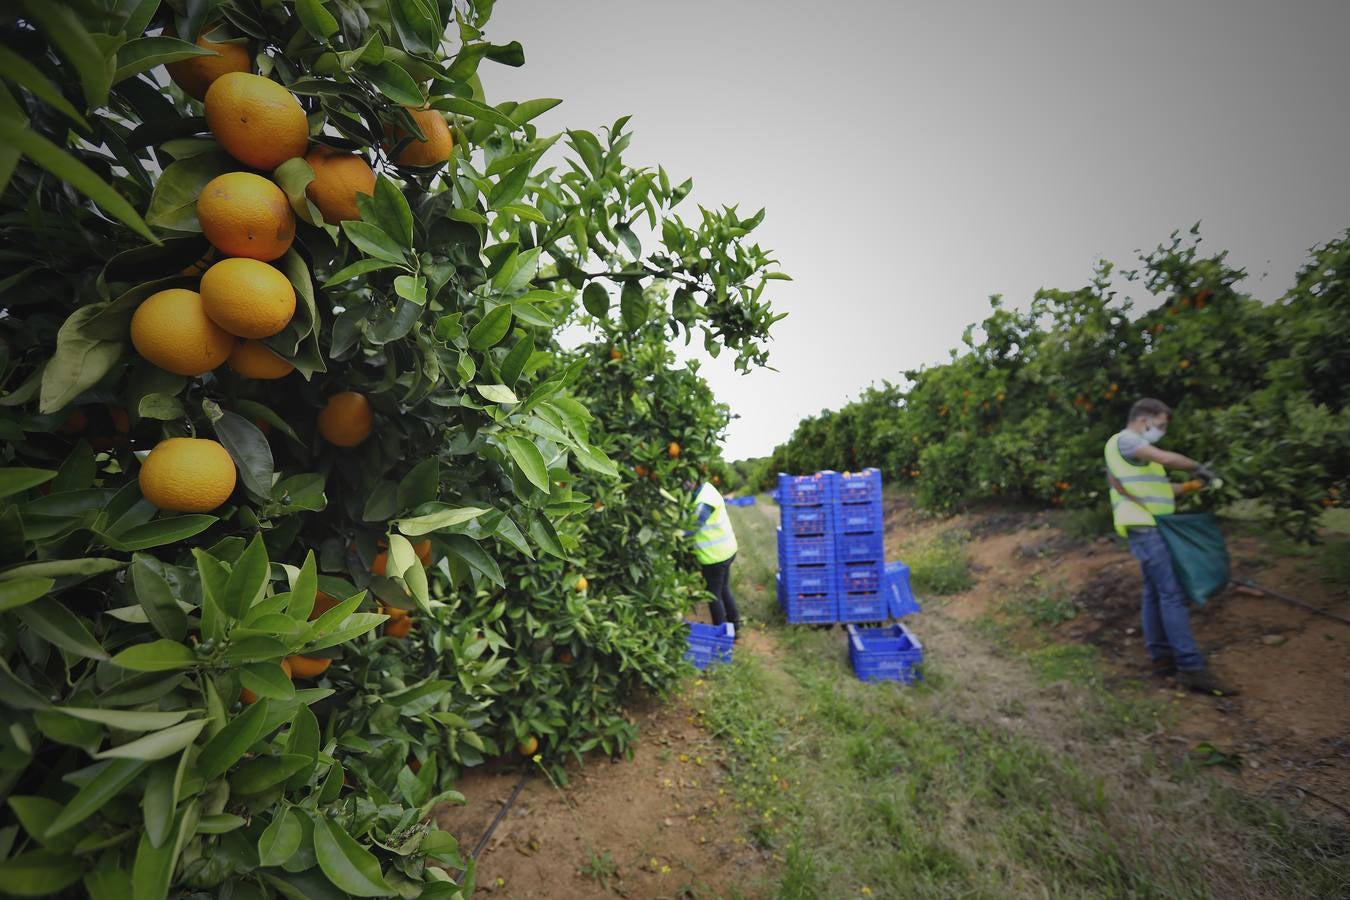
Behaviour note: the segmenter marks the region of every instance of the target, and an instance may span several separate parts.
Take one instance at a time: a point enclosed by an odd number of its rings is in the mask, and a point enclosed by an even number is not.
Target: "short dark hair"
[[[1163,415],[1171,416],[1172,410],[1167,404],[1160,400],[1152,398],[1142,398],[1134,403],[1130,410],[1129,422],[1144,416]]]

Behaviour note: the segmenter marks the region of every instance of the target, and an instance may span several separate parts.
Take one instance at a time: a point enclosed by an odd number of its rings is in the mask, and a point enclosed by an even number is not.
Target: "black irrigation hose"
[[[1301,600],[1279,593],[1247,579],[1234,579],[1235,583],[1255,590],[1263,594],[1283,601],[1317,614],[1322,615],[1350,626],[1350,620]]]
[[[471,853],[471,857],[475,862],[499,825],[513,805],[529,779],[532,771],[527,769],[513,790],[509,798],[499,811],[484,833]],[[459,870],[454,879],[455,883],[460,883],[467,872],[467,868]]]

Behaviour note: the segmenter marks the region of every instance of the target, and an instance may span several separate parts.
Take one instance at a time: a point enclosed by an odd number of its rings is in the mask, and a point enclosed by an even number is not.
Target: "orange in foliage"
[[[385,635],[397,639],[402,639],[406,637],[412,629],[414,618],[405,615],[399,618],[392,618],[385,624],[384,631]]]
[[[293,677],[306,678],[314,678],[323,674],[330,666],[332,662],[331,658],[296,655],[286,657],[285,662],[289,664]]]

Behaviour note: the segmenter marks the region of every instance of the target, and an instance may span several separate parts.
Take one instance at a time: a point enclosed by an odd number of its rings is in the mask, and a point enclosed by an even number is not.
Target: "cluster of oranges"
[[[295,367],[262,342],[284,330],[296,312],[297,296],[288,276],[272,264],[288,252],[296,236],[295,214],[284,191],[265,174],[302,155],[315,175],[305,192],[327,225],[360,218],[356,196],[375,194],[376,175],[362,155],[311,143],[308,117],[298,99],[281,84],[252,72],[252,51],[245,42],[208,40],[209,27],[196,44],[214,53],[170,64],[170,77],[188,95],[204,103],[206,123],[218,144],[247,170],[225,172],[207,183],[197,199],[197,219],[212,249],[198,263],[179,274],[200,277],[197,290],[175,288],[154,293],[140,304],[131,320],[131,343],[142,357],[166,371],[189,377],[201,376],[224,364],[246,379],[269,380],[287,377]],[[227,450],[214,440],[174,437],[154,446],[138,476],[144,496],[159,508],[181,512],[210,512],[225,502],[234,490],[237,472]],[[373,431],[374,414],[367,397],[357,392],[342,392],[330,397],[318,418],[318,430],[325,440],[339,447],[355,447]],[[446,120],[434,110],[408,109],[426,139],[394,134],[401,146],[394,158],[399,165],[437,167],[447,161],[454,146]]]

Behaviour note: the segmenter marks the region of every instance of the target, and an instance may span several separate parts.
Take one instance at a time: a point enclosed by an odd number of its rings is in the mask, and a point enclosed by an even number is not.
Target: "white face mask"
[[[1149,425],[1144,431],[1142,436],[1144,440],[1151,444],[1155,444],[1161,440],[1166,434],[1166,430],[1155,425]]]

